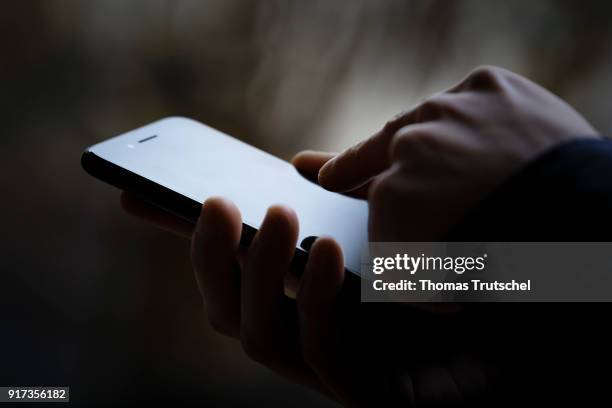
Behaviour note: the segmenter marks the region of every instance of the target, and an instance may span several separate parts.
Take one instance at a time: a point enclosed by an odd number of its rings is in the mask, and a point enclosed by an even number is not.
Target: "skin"
[[[286,279],[298,236],[298,219],[290,207],[272,206],[248,251],[239,248],[241,217],[238,208],[224,198],[210,198],[205,202],[196,228],[157,210],[125,193],[121,204],[130,213],[192,240],[191,257],[210,323],[219,332],[239,340],[248,356],[291,380],[308,386],[348,406],[441,405],[478,402],[485,397],[500,367],[479,339],[480,332],[467,311],[456,312],[452,305],[439,305],[423,309],[401,304],[361,304],[359,294],[345,289],[342,250],[332,238],[322,237],[314,243],[294,300],[285,295]],[[292,161],[301,174],[329,190],[369,200],[370,239],[374,241],[438,241],[479,202],[523,166],[553,146],[581,137],[599,137],[587,121],[563,101],[525,78],[499,68],[482,67],[448,90],[432,97],[388,122],[381,130],[363,142],[338,155],[318,152],[301,152]],[[452,338],[456,347],[445,347],[445,341]]]
[[[554,146],[579,138],[598,138],[598,134],[588,122],[565,102],[536,84],[516,74],[500,68],[484,67],[477,69],[457,85],[427,100],[390,121],[376,134],[326,163],[319,172],[318,181],[324,188],[338,192],[369,186],[370,241],[395,241],[399,242],[440,240],[466,213],[507,178],[536,157]]]

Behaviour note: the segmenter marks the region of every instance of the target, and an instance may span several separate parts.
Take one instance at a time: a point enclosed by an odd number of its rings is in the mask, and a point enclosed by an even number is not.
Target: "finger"
[[[333,307],[344,280],[344,264],[342,251],[338,244],[331,238],[322,237],[316,240],[312,246],[297,297],[297,302],[300,324],[301,345],[303,353],[312,358],[307,358],[308,362],[318,363],[323,343],[330,331],[333,313]]]
[[[145,201],[135,194],[123,191],[121,194],[120,201],[121,208],[130,215],[151,223],[157,227],[185,238],[190,238],[194,229],[194,225],[175,216],[163,210],[156,206]]]
[[[283,338],[286,334],[284,328],[285,318],[286,298],[284,294],[284,277],[288,270],[296,247],[298,231],[298,223],[295,213],[290,209],[280,206],[273,206],[268,211],[265,218],[248,251],[245,268],[242,274],[242,308],[241,337],[245,349],[256,360],[275,357],[274,348],[285,340]]]
[[[325,163],[319,172],[318,181],[321,186],[329,190],[339,192],[346,192],[364,186],[374,177],[388,168],[390,164],[389,147],[395,132],[402,127],[419,120],[420,112],[420,105],[411,110],[398,115],[386,124],[383,128],[368,139],[352,147]]]
[[[292,163],[300,174],[307,179],[315,183],[318,183],[318,176],[320,168],[326,163],[337,155],[337,153],[310,151],[303,151],[296,154],[291,161]]]
[[[344,280],[344,263],[341,248],[333,239],[323,237],[316,240],[311,249],[297,297],[297,303],[299,320],[300,346],[304,359],[324,383],[332,390],[341,401],[346,402],[348,397],[345,392],[346,387],[340,385],[341,379],[346,377],[341,366],[339,366],[333,343],[334,335],[335,304]]]
[[[352,293],[350,298],[340,295],[346,288],[343,256],[340,246],[331,238],[320,238],[312,245],[297,299],[300,330],[300,347],[305,360],[317,375],[323,384],[334,393],[337,399],[347,406],[390,406],[387,381],[385,376],[363,376],[361,371],[356,369],[357,365],[373,367],[369,357],[360,354],[367,345],[358,343],[374,333],[363,334],[348,328],[358,323],[363,316],[359,304],[352,301]]]
[[[417,123],[423,123],[438,119],[446,113],[445,106],[440,101],[453,96],[447,91],[436,94],[409,110],[399,114],[387,123],[383,128],[368,139],[350,148],[324,164],[319,172],[318,180],[320,185],[329,190],[339,192],[346,192],[357,188],[367,183],[374,177],[386,170],[390,165],[392,161],[390,157],[390,146],[395,134],[400,128]]]
[[[220,198],[210,198],[204,204],[192,239],[191,256],[199,288],[205,301],[208,318],[210,323],[220,333],[235,337],[239,337],[240,317],[240,281],[236,258],[239,245],[242,226],[240,212],[232,202]]]
[[[269,210],[248,251],[245,268],[242,274],[241,321],[240,337],[244,349],[251,358],[284,375],[301,382],[314,378],[312,371],[308,370],[300,355],[297,345],[297,319],[295,305],[284,293],[284,278],[289,269],[296,245],[298,233],[298,223],[296,215],[291,209],[280,206],[273,206]]]
[[[293,164],[301,175],[312,182],[318,184],[319,169],[336,156],[338,155],[334,153],[311,151],[303,151],[294,156],[292,160]],[[352,191],[344,192],[345,195],[355,198],[366,199],[369,189],[369,183]]]
[[[481,90],[485,91],[490,90],[499,90],[507,78],[516,77],[517,74],[502,68],[494,66],[485,66],[487,65],[478,67],[473,70],[458,83],[449,89],[449,92],[455,93],[473,90]]]

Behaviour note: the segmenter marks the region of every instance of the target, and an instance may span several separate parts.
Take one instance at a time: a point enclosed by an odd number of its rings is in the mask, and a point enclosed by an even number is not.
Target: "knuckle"
[[[482,65],[473,69],[471,73],[470,72],[470,77],[477,78],[494,78],[496,74],[497,74],[499,69],[493,66],[483,65]]]
[[[440,116],[443,112],[445,107],[443,101],[439,98],[433,97],[428,99],[421,103],[417,109],[416,122],[424,122],[435,118]]]
[[[412,111],[410,108],[409,110],[405,110],[395,115],[394,117],[387,121],[383,127],[383,132],[394,132],[410,115]]]
[[[467,81],[472,88],[497,89],[502,86],[502,80],[504,75],[504,71],[497,67],[484,65],[476,68],[469,74]]]
[[[443,105],[440,99],[436,97],[432,97],[424,101],[421,105],[421,110],[424,111],[429,112],[429,111],[433,112],[437,112],[441,107],[442,109]]]
[[[429,146],[435,143],[435,136],[431,130],[427,128],[417,127],[406,127],[398,132],[395,136],[391,148],[391,156],[393,161],[398,161],[402,162],[409,161],[411,157],[419,153],[421,146]]]

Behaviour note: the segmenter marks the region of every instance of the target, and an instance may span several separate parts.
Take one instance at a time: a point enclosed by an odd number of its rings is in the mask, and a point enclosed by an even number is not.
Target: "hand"
[[[295,300],[285,296],[284,278],[289,270],[289,263],[295,250],[298,232],[298,222],[292,210],[281,206],[271,207],[249,249],[243,252],[238,246],[241,227],[240,213],[232,203],[220,198],[213,198],[206,201],[192,239],[191,255],[199,288],[205,302],[209,323],[220,333],[240,340],[245,352],[252,358],[290,380],[310,387],[348,406],[402,406],[442,404],[470,401],[482,396],[487,384],[485,365],[473,346],[482,347],[467,334],[453,340],[450,348],[447,340],[471,324],[455,313],[445,313],[444,305],[439,305],[438,314],[397,304],[361,304],[358,291],[344,285],[345,275],[341,250],[334,240],[322,237],[314,243]],[[188,234],[190,226],[125,193],[121,202],[127,211],[181,235]],[[317,174],[319,168],[330,156],[311,154],[297,159],[298,168],[306,175]]]
[[[324,188],[338,192],[369,189],[370,241],[439,241],[483,198],[524,165],[545,151],[564,142],[583,137],[598,137],[596,132],[583,117],[556,96],[521,76],[499,68],[485,67],[476,70],[460,83],[447,91],[434,96],[387,123],[384,128],[367,140],[349,149],[324,165],[318,175],[318,181]]]
[[[513,332],[503,332],[505,325],[493,323],[501,317],[497,305],[489,305],[485,314],[496,319],[487,320],[487,342],[482,342],[482,320],[470,313],[436,313],[396,304],[360,304],[358,293],[345,291],[342,253],[335,241],[324,237],[314,243],[295,301],[284,295],[284,281],[296,245],[298,222],[290,208],[272,207],[248,251],[242,253],[238,247],[241,217],[234,205],[220,198],[206,201],[192,241],[192,258],[211,324],[220,332],[239,339],[248,355],[285,377],[309,386],[350,406],[374,406],[467,403],[482,397],[491,381],[488,369],[498,339],[510,339]],[[524,164],[552,146],[577,137],[595,137],[596,132],[570,107],[537,85],[501,69],[478,69],[459,85],[389,122],[382,130],[368,140],[335,158],[333,154],[300,153],[293,161],[302,174],[329,189],[369,199],[371,238],[383,241],[429,240],[443,236],[472,206]],[[128,211],[187,236],[191,227],[126,197],[123,204]]]

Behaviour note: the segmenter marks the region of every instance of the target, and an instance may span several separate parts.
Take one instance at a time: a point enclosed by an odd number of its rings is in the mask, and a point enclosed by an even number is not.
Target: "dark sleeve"
[[[612,242],[612,141],[600,140],[581,140],[559,146],[547,152],[514,175],[486,198],[451,233],[448,241],[501,242],[596,242]],[[549,406],[555,401],[565,402],[574,400],[593,403],[600,396],[609,397],[609,386],[596,368],[612,366],[612,354],[610,350],[612,335],[605,323],[612,312],[612,303],[498,303],[470,305],[475,317],[474,329],[484,338],[497,339],[492,351],[493,358],[505,356],[498,364],[500,390],[498,394],[504,398],[516,394],[519,400],[526,396],[535,401],[543,400]]]
[[[450,234],[447,241],[477,241],[502,242],[525,241],[571,242],[590,241],[612,241],[612,141],[588,139],[576,141],[556,147],[532,162],[508,180],[475,208]]]

